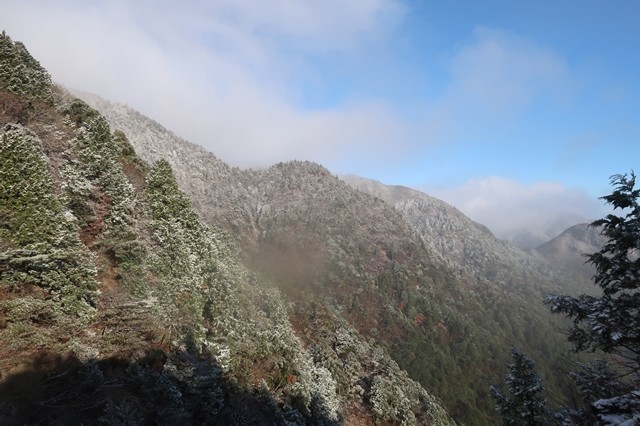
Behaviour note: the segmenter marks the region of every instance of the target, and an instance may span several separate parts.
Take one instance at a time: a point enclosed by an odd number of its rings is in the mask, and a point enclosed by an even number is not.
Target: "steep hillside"
[[[564,213],[549,217],[547,223],[539,223],[535,224],[529,229],[512,230],[504,235],[503,238],[509,241],[516,246],[527,251],[532,250],[550,240],[560,235],[563,231],[577,223],[587,221],[587,217],[574,213]]]
[[[408,189],[392,190],[378,187],[388,195],[364,193],[349,186],[318,165],[306,162],[281,163],[266,170],[241,170],[227,166],[211,154],[179,138],[128,107],[80,94],[106,117],[114,127],[123,130],[144,159],[153,159],[164,154],[176,172],[177,180],[206,222],[219,224],[238,241],[246,263],[271,277],[286,297],[298,307],[291,315],[293,324],[306,324],[318,306],[336,313],[364,335],[385,346],[397,362],[430,391],[442,398],[453,416],[470,424],[484,424],[496,422],[488,386],[502,380],[511,344],[534,356],[549,379],[548,387],[553,400],[561,400],[565,378],[557,373],[566,356],[563,336],[556,332],[557,318],[551,317],[541,302],[544,295],[561,287],[554,272],[542,260],[495,239],[490,232],[440,201],[427,196],[407,199]],[[394,206],[385,200],[402,202]]]
[[[244,266],[234,240],[214,222],[203,224],[188,197],[179,188],[180,175],[160,155],[147,162],[139,158],[124,132],[111,130],[105,118],[84,103],[51,84],[49,76],[24,48],[2,33],[0,43],[0,424],[95,424],[385,424],[450,424],[450,419],[437,400],[406,375],[378,344],[367,340],[332,307],[289,305],[268,279]],[[230,168],[220,165],[220,174],[229,173]]]
[[[565,274],[558,264],[548,261],[552,258],[540,252],[526,252],[507,241],[497,239],[486,227],[473,221],[456,209],[443,201],[407,187],[385,185],[376,181],[354,176],[343,176],[342,179],[353,187],[382,199],[394,206],[418,233],[425,244],[431,248],[453,269],[470,276],[479,282],[488,285],[496,285],[516,291],[527,292],[530,286],[525,285],[527,281],[533,279],[537,287],[547,291],[561,291],[581,290],[590,283],[590,278],[578,280]]]
[[[546,377],[558,377],[556,372],[563,361],[557,360],[558,352],[553,348],[564,347],[561,335],[556,331],[565,325],[560,318],[550,318],[540,301],[548,293],[558,293],[580,294],[592,288],[591,275],[576,273],[576,267],[571,263],[576,256],[575,251],[565,250],[566,256],[553,259],[550,249],[544,253],[523,251],[507,241],[498,240],[486,227],[471,220],[456,209],[442,201],[415,190],[400,186],[388,186],[375,181],[355,176],[344,176],[341,178],[355,188],[384,200],[393,205],[418,234],[426,246],[430,247],[458,276],[461,281],[466,282],[471,293],[484,302],[481,308],[483,313],[473,313],[472,318],[487,329],[511,330],[499,337],[535,356]]]
[[[536,252],[559,268],[563,269],[576,277],[576,280],[591,280],[595,273],[594,267],[586,262],[587,260],[586,255],[594,253],[600,250],[605,244],[606,240],[601,234],[601,229],[585,224],[578,224],[566,230],[557,237],[537,248]]]

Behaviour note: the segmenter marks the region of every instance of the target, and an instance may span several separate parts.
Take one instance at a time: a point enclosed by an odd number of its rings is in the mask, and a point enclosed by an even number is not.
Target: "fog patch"
[[[479,179],[472,179],[459,186],[453,187],[438,187],[424,188],[425,192],[442,199],[456,207],[472,219],[487,226],[499,238],[511,241],[523,248],[534,248],[558,235],[567,228],[578,223],[590,222],[606,214],[604,205],[601,200],[594,199],[581,189],[571,188],[556,182],[537,182],[525,184],[516,180],[495,176]]]

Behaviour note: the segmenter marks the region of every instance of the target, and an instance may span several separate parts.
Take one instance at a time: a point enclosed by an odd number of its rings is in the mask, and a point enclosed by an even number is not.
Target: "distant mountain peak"
[[[536,248],[535,251],[541,255],[550,262],[574,274],[581,279],[590,280],[596,270],[589,264],[587,264],[587,255],[598,252],[606,244],[606,240],[602,234],[600,228],[592,226],[587,223],[581,223],[568,228],[558,236]]]

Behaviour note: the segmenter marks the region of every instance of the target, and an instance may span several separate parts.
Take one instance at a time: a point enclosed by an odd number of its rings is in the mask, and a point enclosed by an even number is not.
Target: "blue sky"
[[[0,24],[14,39],[23,41],[58,82],[134,107],[189,140],[202,145],[227,162],[245,167],[264,167],[281,160],[308,159],[321,163],[333,172],[357,174],[387,183],[409,185],[444,199],[507,239],[526,227],[542,229],[598,217],[604,211],[596,197],[609,191],[608,176],[638,168],[640,153],[640,3],[636,1],[521,1],[285,0],[136,1],[4,0],[0,8]]]

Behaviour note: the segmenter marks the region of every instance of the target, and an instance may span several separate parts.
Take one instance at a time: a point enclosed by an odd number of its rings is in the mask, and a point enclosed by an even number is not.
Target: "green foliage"
[[[298,342],[292,334],[284,305],[276,291],[257,285],[248,288],[250,280],[258,285],[258,277],[252,276],[242,267],[226,237],[214,229],[201,223],[189,200],[178,188],[170,166],[166,161],[158,161],[148,172],[143,199],[147,210],[154,243],[148,259],[148,269],[158,284],[147,288],[150,296],[158,299],[155,307],[163,320],[196,351],[207,350],[223,369],[243,384],[258,379],[279,392],[294,387],[287,380],[294,376],[302,355]],[[308,392],[308,387],[298,387],[293,395]]]
[[[8,92],[20,95],[26,100],[30,101],[37,100],[43,101],[49,104],[53,104],[53,96],[51,88],[51,78],[47,71],[31,56],[22,42],[13,42],[9,36],[3,31],[0,35],[0,92]]]
[[[107,226],[107,235],[112,237],[116,234],[122,234],[119,239],[133,239],[136,235],[126,235],[131,230],[134,220],[135,199],[132,186],[126,178],[118,161],[120,153],[119,147],[112,137],[109,126],[105,119],[101,117],[97,117],[80,128],[74,144],[78,154],[78,161],[77,165],[80,169],[84,178],[101,189],[101,191],[109,197],[110,203],[108,215],[104,218]]]
[[[117,130],[113,134],[113,140],[119,151],[119,157],[128,161],[134,162],[138,160],[136,155],[135,150],[124,133],[123,131]]]
[[[68,116],[72,123],[77,126],[81,126],[97,118],[99,115],[97,111],[90,107],[84,102],[78,99],[74,99],[69,105],[65,107],[64,114]]]
[[[71,224],[63,219],[61,205],[52,193],[52,183],[48,173],[46,163],[35,136],[21,126],[8,126],[3,130],[0,142],[0,205],[0,237],[2,241],[10,242],[12,246],[28,250],[40,247],[64,247],[73,231]]]
[[[111,357],[82,362],[74,357],[60,357],[53,354],[43,354],[32,358],[24,371],[0,382],[0,423],[5,424],[48,424],[53,419],[60,424],[153,425],[176,425],[283,424],[293,425],[322,424],[322,419],[307,419],[290,406],[278,403],[270,394],[262,392],[247,392],[236,388],[220,374],[218,366],[206,357],[180,352],[159,355],[153,351],[147,351],[141,359],[134,362],[124,359]]]
[[[51,417],[62,423],[152,424],[306,424],[333,425],[364,417],[380,424],[448,424],[452,422],[440,403],[406,375],[382,348],[364,338],[345,318],[353,311],[358,324],[369,317],[362,303],[378,303],[390,316],[375,316],[380,332],[390,336],[427,311],[429,328],[444,320],[459,340],[466,338],[468,323],[445,315],[430,291],[409,291],[411,285],[429,286],[428,265],[420,265],[418,273],[407,265],[407,258],[420,251],[420,243],[402,241],[410,230],[397,222],[382,230],[375,227],[378,219],[394,211],[381,203],[361,222],[346,223],[328,213],[357,206],[361,196],[342,188],[336,179],[329,188],[322,183],[329,173],[315,166],[311,180],[285,164],[276,167],[274,179],[279,189],[313,189],[331,197],[335,190],[348,197],[332,200],[316,212],[302,201],[308,220],[299,222],[299,212],[273,204],[273,217],[266,205],[259,206],[258,217],[238,203],[239,210],[272,247],[301,249],[300,265],[320,254],[314,272],[324,271],[323,259],[331,258],[334,269],[329,279],[316,280],[320,275],[288,275],[311,278],[312,286],[341,290],[336,300],[317,305],[330,311],[328,322],[315,322],[313,335],[290,322],[291,311],[278,290],[265,278],[246,269],[232,240],[213,225],[203,224],[186,194],[181,191],[168,161],[158,161],[150,168],[141,162],[123,132],[112,132],[105,119],[88,105],[56,92],[54,107],[33,100],[38,89],[33,76],[10,84],[17,88],[9,98],[36,112],[27,123],[41,136],[45,146],[26,129],[15,125],[3,130],[0,157],[0,365],[3,372],[0,395],[12,394],[3,384],[23,384],[36,394],[0,399],[0,421],[30,424]],[[273,224],[285,227],[292,237],[303,236],[306,226],[323,231],[338,229],[342,235],[327,243],[328,253],[312,250],[318,238],[289,239],[269,232]],[[34,360],[34,370],[23,376],[10,369],[25,366],[34,349],[73,354],[70,363],[48,370],[46,360]],[[352,226],[376,236],[375,250],[383,254],[384,263],[371,262],[367,238],[345,238]],[[2,45],[11,51],[27,68],[36,69],[23,48],[3,36]],[[351,262],[343,256],[362,256],[360,262]],[[219,191],[206,180],[208,193]],[[271,188],[251,188],[256,195]],[[378,284],[384,291],[374,298]],[[19,399],[23,408],[11,405]],[[386,235],[395,236],[388,244]]]
[[[179,226],[189,229],[194,229],[200,225],[196,214],[189,199],[179,188],[170,165],[166,160],[160,160],[154,164],[148,176],[147,180],[146,193],[151,203],[152,214],[155,221],[160,222],[167,222],[173,220],[178,221]]]
[[[621,395],[632,391],[632,387],[630,383],[624,383],[619,380],[619,372],[604,359],[598,359],[589,364],[579,364],[580,369],[570,373],[575,382],[582,396],[588,401],[595,401],[601,399],[608,398],[612,395]]]
[[[210,296],[207,290],[211,289],[217,276],[216,249],[209,230],[199,222],[189,200],[178,188],[170,166],[164,161],[159,161],[148,172],[144,196],[149,214],[154,237],[157,242],[157,249],[150,259],[153,271],[162,278],[156,293],[160,298],[160,307],[167,310],[167,318],[183,316],[185,322],[172,325],[184,332],[188,329],[192,333],[197,331],[197,341],[204,338],[203,320],[202,316]]]
[[[78,221],[78,226],[84,226],[97,219],[95,209],[91,202],[92,190],[92,184],[84,175],[77,161],[69,160],[63,167],[61,171],[64,182],[62,185],[66,199],[66,206]]]
[[[593,222],[592,226],[602,227],[602,233],[609,242],[598,252],[587,256],[596,269],[595,282],[602,290],[602,296],[598,297],[583,295],[576,298],[568,296],[549,296],[546,301],[554,313],[563,313],[573,320],[573,326],[570,330],[569,339],[575,346],[576,350],[599,349],[606,353],[612,353],[629,360],[630,367],[635,369],[640,361],[640,286],[640,208],[638,201],[640,190],[635,188],[635,175],[617,175],[612,177],[612,184],[616,187],[613,194],[601,197],[615,209],[619,209],[627,214],[621,216],[609,214],[606,218]]]
[[[77,315],[86,319],[92,310],[96,295],[95,271],[92,258],[79,241],[76,227],[53,192],[53,187],[42,152],[34,135],[19,126],[6,126],[0,138],[0,243],[4,248],[0,257],[0,268],[4,269],[0,284],[12,289],[18,289],[28,284],[34,284],[46,290],[54,301],[58,303],[63,312]]]
[[[552,290],[550,277],[531,272],[543,269],[528,256],[520,256],[485,230],[470,245],[472,221],[451,220],[451,207],[422,216],[424,204],[415,204],[416,219],[432,231],[422,240],[415,234],[422,229],[407,225],[405,211],[348,187],[323,167],[307,162],[282,163],[265,170],[243,170],[232,168],[199,147],[190,144],[130,108],[96,103],[127,134],[141,156],[156,161],[164,155],[176,172],[177,182],[193,202],[200,216],[209,224],[222,228],[237,242],[248,264],[270,277],[289,301],[319,301],[334,308],[363,335],[385,346],[394,359],[431,393],[443,399],[454,418],[472,426],[496,422],[488,385],[500,380],[508,361],[508,347],[514,343],[536,358],[552,401],[562,400],[566,378],[556,373],[567,357],[564,338],[553,331],[561,325],[538,301]],[[328,350],[313,349],[314,360],[332,373],[340,397],[357,376],[353,351],[331,356]],[[266,354],[276,346],[267,333],[254,339],[260,346],[237,357],[231,346],[231,359],[245,358],[245,363],[236,363],[233,370],[255,375],[248,360],[260,353],[258,364],[273,361]],[[228,323],[215,297],[205,302],[205,322],[216,325]],[[286,370],[264,377],[269,386],[278,386]],[[220,281],[224,285],[242,283],[245,278]],[[253,310],[270,311],[270,307],[258,302]],[[221,334],[210,333],[210,338],[223,344]],[[254,293],[255,287],[241,287],[240,293]],[[313,337],[302,341],[314,349]]]
[[[509,373],[506,378],[509,395],[504,394],[493,385],[490,392],[496,401],[496,411],[501,414],[503,425],[525,425],[530,426],[552,424],[551,411],[546,406],[546,399],[539,395],[544,389],[541,379],[535,369],[535,362],[516,349],[512,347],[511,354],[514,363],[509,365]]]
[[[441,402],[430,395],[416,382],[412,380],[384,350],[371,341],[367,341],[350,325],[343,320],[331,308],[312,301],[310,306],[302,304],[295,310],[296,321],[303,321],[305,337],[313,342],[309,348],[313,361],[312,378],[315,383],[312,388],[312,394],[324,395],[326,407],[334,406],[339,401],[348,401],[347,405],[364,405],[372,413],[375,424],[432,424],[443,425],[452,423],[449,415],[442,407]]]
[[[576,351],[599,350],[607,354],[612,354],[620,376],[615,378],[606,363],[598,363],[591,367],[583,367],[582,372],[574,374],[583,394],[593,405],[593,410],[604,418],[613,413],[622,421],[637,421],[640,417],[640,394],[632,390],[640,385],[640,206],[640,189],[636,189],[636,177],[633,172],[629,175],[613,175],[610,182],[614,188],[612,194],[601,197],[616,210],[621,210],[621,215],[609,214],[604,218],[593,222],[591,226],[602,227],[602,233],[608,240],[601,250],[588,256],[589,261],[597,270],[593,280],[603,293],[598,297],[583,294],[577,297],[562,295],[548,296],[544,302],[550,306],[552,312],[565,314],[573,323],[568,336]],[[600,398],[597,402],[592,398]]]

